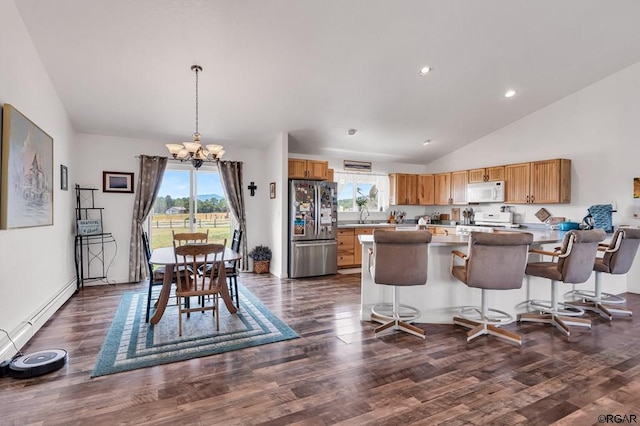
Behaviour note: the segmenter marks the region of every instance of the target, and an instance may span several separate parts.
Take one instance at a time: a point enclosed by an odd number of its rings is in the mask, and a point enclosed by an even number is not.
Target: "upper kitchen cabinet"
[[[328,176],[328,161],[309,160],[289,158],[288,163],[288,177],[291,179],[327,180]]]
[[[466,204],[467,189],[468,177],[468,173],[465,169],[465,171],[453,172],[451,174],[451,204]]]
[[[451,199],[450,195],[451,189],[451,172],[447,173],[442,173],[434,175],[434,205],[446,205],[451,204]]]
[[[505,166],[496,166],[487,168],[473,169],[468,171],[469,183],[476,183],[498,181],[505,181]]]
[[[468,171],[462,171],[436,174],[434,178],[435,205],[466,204],[466,194],[468,178]]]
[[[326,180],[330,182],[334,182],[334,169],[329,168],[328,170],[327,168],[327,176]]]
[[[417,203],[420,205],[432,205],[435,203],[434,182],[434,174],[430,174],[426,175],[417,175]]]
[[[562,159],[549,160],[509,165],[505,166],[505,202],[515,204],[540,204],[571,203],[571,160]]]
[[[418,204],[418,196],[417,198],[418,190],[417,188],[418,184],[418,175],[395,173],[389,175],[390,195],[390,205],[414,205]]]

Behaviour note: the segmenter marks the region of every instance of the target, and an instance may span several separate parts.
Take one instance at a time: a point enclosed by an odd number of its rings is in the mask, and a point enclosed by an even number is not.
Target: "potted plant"
[[[269,272],[270,261],[272,256],[272,250],[267,246],[259,245],[250,250],[249,256],[253,261],[253,271],[258,274],[265,273]]]

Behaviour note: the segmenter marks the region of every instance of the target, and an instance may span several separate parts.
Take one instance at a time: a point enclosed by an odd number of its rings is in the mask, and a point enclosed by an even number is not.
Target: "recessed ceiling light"
[[[428,66],[424,66],[426,67],[421,68],[419,74],[423,76],[427,75],[431,70],[432,72],[432,68]]]
[[[422,143],[423,146],[427,146],[428,145],[431,143],[431,139],[429,139],[423,142]]]
[[[346,133],[348,134],[346,135],[355,135],[357,133],[357,129],[350,128],[352,129],[348,129]]]
[[[509,90],[505,92],[504,97],[509,98],[514,97],[516,93],[517,92],[513,90]]]

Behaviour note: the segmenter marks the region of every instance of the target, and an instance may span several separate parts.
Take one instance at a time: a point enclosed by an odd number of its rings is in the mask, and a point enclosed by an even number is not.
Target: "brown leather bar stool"
[[[369,253],[369,270],[374,283],[379,284],[393,286],[393,303],[384,303],[372,306],[371,320],[384,324],[375,328],[375,336],[388,329],[403,331],[425,339],[426,331],[409,323],[420,317],[420,311],[408,305],[400,304],[399,297],[399,289],[403,286],[425,285],[427,281],[428,249],[432,236],[429,231],[420,231],[402,232],[379,230],[374,230],[373,234],[374,244],[373,249]]]
[[[477,337],[484,335],[491,335],[521,346],[521,336],[498,327],[514,322],[514,317],[506,312],[488,307],[487,298],[487,290],[507,290],[521,288],[528,256],[529,246],[533,240],[533,234],[520,232],[498,233],[471,232],[469,236],[468,253],[464,254],[456,250],[452,251],[451,275],[470,287],[481,289],[481,307],[465,307],[460,310],[458,316],[453,318],[454,324],[471,329],[467,332],[467,343]],[[464,265],[460,266],[455,265],[455,258],[464,259]]]
[[[582,283],[588,280],[593,270],[599,243],[604,240],[606,235],[602,229],[595,230],[573,230],[566,233],[559,251],[552,252],[534,249],[529,249],[530,253],[552,256],[555,261],[545,262],[529,262],[525,270],[526,275],[546,278],[551,280],[551,301],[531,300],[527,302],[530,308],[540,312],[539,314],[529,313],[519,315],[519,321],[537,322],[551,324],[566,336],[570,336],[569,326],[578,326],[591,327],[591,320],[576,317],[584,315],[584,308],[564,303],[558,302],[558,282],[577,284]]]
[[[626,298],[620,296],[602,292],[602,274],[626,274],[630,270],[640,244],[640,228],[619,228],[614,234],[609,244],[600,244],[598,250],[604,253],[603,257],[596,258],[594,266],[595,276],[595,291],[581,290],[575,290],[566,295],[582,299],[582,302],[569,302],[572,304],[597,313],[607,320],[612,320],[613,314],[632,315],[632,310],[623,306],[626,302]]]

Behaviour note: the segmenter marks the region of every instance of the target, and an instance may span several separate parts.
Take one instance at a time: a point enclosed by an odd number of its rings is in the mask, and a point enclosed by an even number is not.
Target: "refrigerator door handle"
[[[293,242],[294,246],[298,247],[309,246],[322,246],[337,245],[337,240],[318,240],[316,241],[303,241]]]
[[[320,218],[321,212],[320,199],[321,195],[320,192],[320,188],[318,184],[316,184],[315,186],[314,184],[315,200],[315,232],[316,238],[318,238],[320,233]]]

